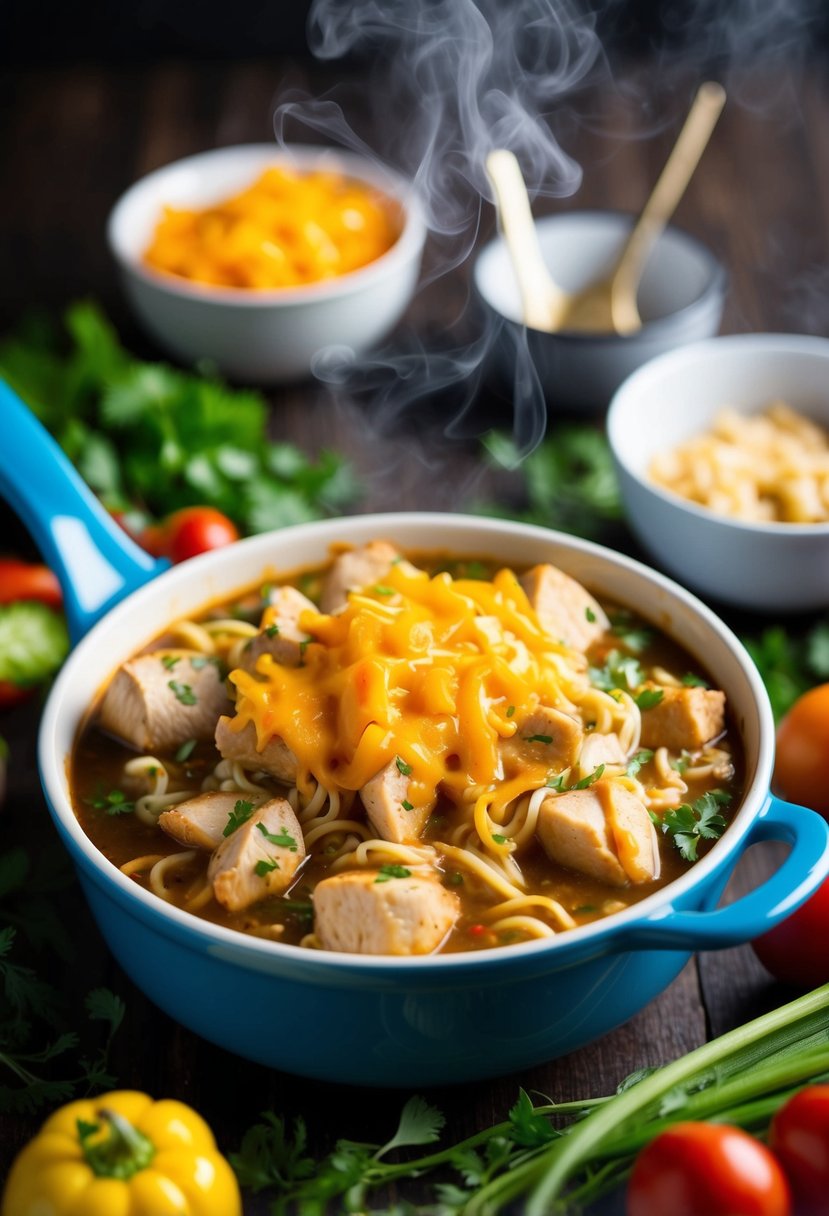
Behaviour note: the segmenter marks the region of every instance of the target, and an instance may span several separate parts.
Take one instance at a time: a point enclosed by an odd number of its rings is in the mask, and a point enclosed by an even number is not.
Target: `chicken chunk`
[[[641,742],[644,747],[653,748],[664,746],[675,752],[696,750],[722,733],[725,728],[725,696],[723,691],[698,687],[665,687],[659,704],[642,712]]]
[[[215,732],[216,747],[224,759],[240,763],[243,767],[251,770],[267,772],[282,782],[290,785],[295,781],[297,770],[297,760],[293,753],[279,736],[273,736],[260,752],[257,748],[257,738],[255,726],[250,721],[240,732],[231,728],[231,718],[224,716],[218,720]]]
[[[600,765],[617,765],[625,763],[626,756],[618,735],[614,733],[602,734],[594,730],[585,736],[578,759],[578,767],[582,777],[592,774]]]
[[[301,665],[303,657],[303,644],[310,637],[299,625],[299,618],[304,611],[318,612],[314,603],[292,586],[279,586],[271,593],[269,605],[263,614],[260,633],[246,646],[242,654],[241,667],[250,672],[254,672],[259,656],[268,653],[281,665],[296,667]]]
[[[648,881],[659,876],[660,863],[656,833],[642,801],[622,786],[600,780],[587,789],[571,791],[546,798],[540,809],[537,831],[541,843],[550,860],[611,885],[618,886]]]
[[[504,755],[512,758],[514,764],[520,768],[522,763],[543,764],[550,770],[558,771],[575,763],[581,750],[584,734],[581,722],[567,713],[550,707],[540,706],[525,718],[512,738],[504,747]]]
[[[169,810],[161,813],[158,819],[159,826],[169,835],[183,845],[213,851],[222,843],[230,817],[240,802],[245,806],[255,804],[256,799],[248,795],[241,795],[237,792],[210,791],[178,804]]]
[[[584,651],[610,628],[609,620],[597,600],[578,582],[551,564],[541,564],[526,572],[519,580],[544,629],[557,640],[580,651]]]
[[[334,561],[325,578],[320,601],[320,610],[325,613],[336,613],[346,607],[348,594],[351,590],[360,590],[378,582],[386,575],[400,555],[395,547],[384,541],[372,541],[361,547],[340,554]]]
[[[381,839],[397,843],[411,842],[419,838],[431,813],[434,801],[414,808],[408,801],[409,778],[400,772],[396,760],[392,761],[364,785],[359,794],[372,828]]]
[[[206,739],[212,736],[217,719],[231,707],[222,672],[217,664],[198,652],[180,649],[163,649],[133,658],[119,668],[106,691],[100,711],[100,727],[142,751],[173,749],[190,739]]]
[[[388,878],[375,871],[350,871],[322,880],[314,890],[315,934],[324,949],[379,955],[422,955],[436,950],[455,922],[459,909],[457,897],[434,879],[417,877]]]
[[[217,902],[230,911],[240,911],[268,896],[281,894],[289,887],[306,853],[301,827],[289,803],[284,798],[275,798],[261,805],[217,847],[209,863],[208,874]]]

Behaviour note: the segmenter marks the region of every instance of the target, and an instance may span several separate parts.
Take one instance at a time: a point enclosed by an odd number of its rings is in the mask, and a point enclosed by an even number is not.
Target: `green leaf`
[[[626,775],[629,777],[636,777],[643,766],[650,762],[653,758],[654,752],[650,749],[640,749],[631,758],[628,762],[626,769]]]
[[[516,1143],[525,1147],[535,1147],[549,1142],[559,1134],[552,1126],[547,1118],[537,1113],[529,1096],[522,1087],[517,1101],[508,1113],[512,1138]]]
[[[391,1139],[375,1153],[375,1158],[379,1159],[393,1150],[406,1146],[424,1145],[437,1141],[441,1131],[445,1125],[445,1118],[441,1111],[427,1102],[420,1095],[414,1095],[406,1103],[402,1110],[398,1127]]]
[[[660,704],[664,697],[664,690],[660,688],[655,689],[645,689],[634,695],[634,701],[640,710],[645,711],[651,709]]]
[[[0,681],[6,681],[22,687],[38,684],[53,675],[63,662],[69,650],[69,639],[64,619],[43,604],[31,600],[0,605]]]
[[[806,661],[812,672],[817,679],[829,679],[829,622],[823,621],[812,628],[806,639]]]
[[[393,864],[381,865],[374,883],[381,883],[396,879],[406,878],[411,876],[411,870],[402,865]]]
[[[652,816],[657,826],[665,833],[671,836],[676,847],[686,861],[693,862],[697,860],[699,841],[719,839],[728,824],[720,812],[731,800],[731,795],[725,790],[712,790],[700,797],[691,805],[683,804],[676,808],[665,812],[662,816]]]

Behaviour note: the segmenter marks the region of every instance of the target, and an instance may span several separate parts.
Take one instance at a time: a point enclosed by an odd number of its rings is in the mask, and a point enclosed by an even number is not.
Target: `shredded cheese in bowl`
[[[783,402],[774,402],[759,414],[747,416],[729,408],[718,414],[709,430],[653,458],[648,472],[652,482],[722,515],[754,522],[817,523],[829,521],[829,433]]]
[[[283,166],[272,166],[244,191],[201,211],[166,207],[143,259],[149,267],[194,281],[215,286],[260,290],[291,288],[342,276],[377,259],[394,244],[401,232],[399,205],[372,186],[332,171],[298,172]]]

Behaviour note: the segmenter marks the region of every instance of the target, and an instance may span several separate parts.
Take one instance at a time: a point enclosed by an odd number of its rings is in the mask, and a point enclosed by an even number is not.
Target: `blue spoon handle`
[[[16,394],[0,380],[0,493],[20,516],[29,529],[47,564],[55,571],[61,583],[69,631],[73,641],[78,641],[111,606],[165,569],[169,563],[157,561],[135,544],[108,514],[68,460],[62,450]]]

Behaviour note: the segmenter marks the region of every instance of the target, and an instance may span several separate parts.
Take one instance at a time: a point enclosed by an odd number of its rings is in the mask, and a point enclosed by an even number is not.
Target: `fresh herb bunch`
[[[385,1146],[342,1140],[320,1161],[308,1152],[307,1129],[300,1118],[290,1126],[271,1111],[246,1133],[238,1152],[230,1157],[242,1187],[273,1193],[272,1216],[322,1216],[327,1212],[382,1212],[390,1216],[494,1216],[509,1209],[536,1216],[576,1212],[625,1181],[637,1152],[673,1122],[692,1120],[728,1122],[761,1134],[777,1109],[803,1085],[829,1080],[829,984],[708,1043],[663,1068],[640,1070],[623,1081],[614,1096],[566,1103],[534,1103],[522,1089],[506,1120],[457,1143],[405,1161],[387,1161],[392,1150],[436,1143],[444,1123],[443,1114],[416,1096],[405,1105],[397,1132]],[[368,1208],[370,1196],[393,1185],[396,1190],[437,1170],[440,1181],[417,1184],[419,1192],[431,1185],[430,1202],[401,1201],[384,1208]]]
[[[114,330],[96,305],[83,301],[70,306],[64,320],[70,343],[67,354],[52,326],[37,321],[0,345],[0,373],[53,433],[89,485],[112,511],[127,513],[136,510],[159,518],[190,505],[211,505],[236,521],[245,532],[257,532],[305,521],[336,511],[356,497],[357,483],[349,466],[334,452],[325,452],[313,463],[294,445],[268,441],[266,401],[256,392],[232,390],[209,373],[197,374],[138,360],[123,349]]]
[[[743,636],[742,641],[754,661],[767,688],[775,718],[778,722],[799,697],[817,683],[829,679],[829,620],[825,619],[813,625],[802,635],[794,636],[781,626],[769,627],[760,634]]]
[[[91,1052],[82,1046],[82,1036],[68,1025],[63,994],[45,977],[46,969],[41,965],[47,948],[66,960],[72,957],[73,945],[56,905],[56,896],[73,882],[65,854],[57,845],[39,850],[33,863],[25,850],[15,846],[0,855],[0,1113],[30,1114],[79,1094],[112,1088],[116,1079],[110,1074],[108,1060],[113,1038],[126,1012],[122,999],[104,987],[87,994],[84,1012],[91,1023],[103,1023],[104,1035],[96,1034]]]
[[[512,439],[503,433],[493,432],[483,441],[491,462],[498,467],[513,471],[522,478],[526,508],[517,510],[493,504],[482,504],[477,508],[481,513],[517,519],[593,539],[604,539],[615,530],[622,518],[621,498],[607,440],[601,431],[589,425],[563,425],[551,427],[538,447],[523,460]]]

